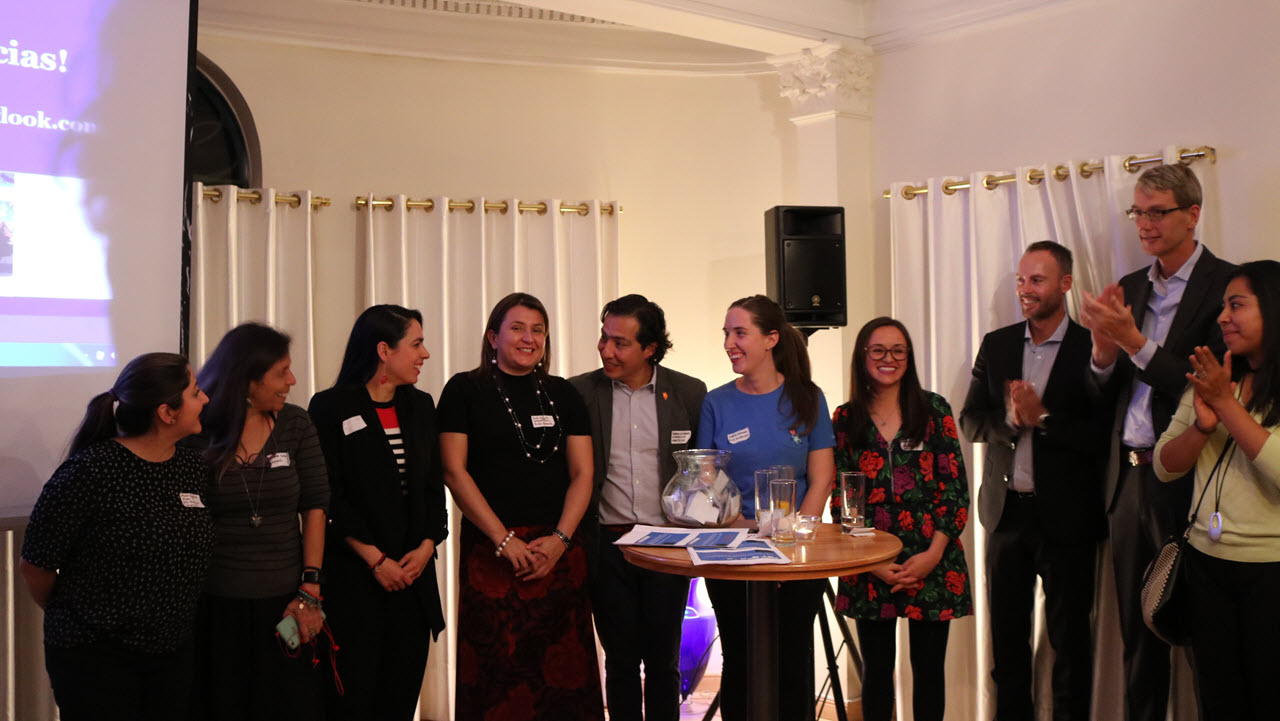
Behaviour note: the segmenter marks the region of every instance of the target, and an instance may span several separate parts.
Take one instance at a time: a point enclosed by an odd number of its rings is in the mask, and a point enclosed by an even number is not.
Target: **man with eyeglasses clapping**
[[[1150,266],[1135,270],[1094,297],[1085,292],[1080,321],[1092,331],[1092,364],[1085,381],[1092,394],[1116,407],[1104,498],[1109,522],[1124,652],[1126,721],[1165,721],[1170,679],[1170,648],[1145,626],[1139,601],[1144,570],[1167,538],[1185,529],[1191,502],[1191,475],[1165,485],[1159,482],[1152,468],[1152,449],[1170,422],[1184,389],[1194,346],[1209,345],[1217,358],[1225,351],[1216,319],[1232,264],[1217,258],[1194,237],[1203,199],[1200,183],[1188,165],[1175,164],[1152,167],[1140,175],[1127,216],[1134,221],[1143,251],[1156,259]]]

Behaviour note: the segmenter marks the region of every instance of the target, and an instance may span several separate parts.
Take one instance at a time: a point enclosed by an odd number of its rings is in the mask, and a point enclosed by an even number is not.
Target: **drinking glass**
[[[820,516],[809,514],[797,514],[795,526],[795,536],[797,542],[802,543],[813,542],[816,536],[817,530],[821,520]]]
[[[774,526],[771,502],[771,490],[770,485],[772,481],[777,479],[777,473],[773,468],[764,470],[756,470],[754,474],[755,486],[755,515],[757,523],[757,531],[759,536],[766,537],[772,535]]]
[[[776,479],[771,482],[771,506],[774,526],[773,533],[773,540],[776,545],[793,545],[795,541],[795,535],[796,507],[795,503],[796,489],[796,481],[792,479]]]
[[[865,527],[866,499],[866,489],[867,479],[865,473],[844,471],[839,473],[839,492],[841,500],[841,521],[842,531],[847,534],[853,533],[858,529]]]

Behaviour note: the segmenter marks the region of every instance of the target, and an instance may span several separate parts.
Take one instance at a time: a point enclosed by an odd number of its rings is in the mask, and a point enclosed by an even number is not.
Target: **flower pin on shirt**
[[[795,445],[799,445],[802,443],[802,439],[794,428],[789,431],[791,439]]]

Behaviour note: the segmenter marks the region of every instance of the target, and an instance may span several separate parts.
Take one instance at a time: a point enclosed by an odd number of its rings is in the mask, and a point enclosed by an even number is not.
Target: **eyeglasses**
[[[909,349],[905,346],[896,346],[889,348],[877,345],[865,348],[868,357],[874,360],[883,360],[887,355],[891,355],[894,360],[902,361],[907,359]]]
[[[1164,209],[1155,208],[1144,211],[1135,207],[1131,207],[1125,210],[1125,213],[1130,220],[1135,220],[1143,218],[1147,218],[1153,222],[1158,222],[1170,213],[1181,210],[1186,210],[1191,206],[1181,206],[1177,207]]]

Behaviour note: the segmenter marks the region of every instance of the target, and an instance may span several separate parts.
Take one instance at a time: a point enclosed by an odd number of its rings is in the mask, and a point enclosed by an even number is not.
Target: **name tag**
[[[737,444],[747,440],[750,438],[750,432],[749,427],[728,434],[727,439],[730,444]]]
[[[542,428],[553,427],[555,424],[555,418],[551,415],[532,415],[531,420],[534,428]]]
[[[205,507],[199,494],[193,493],[180,493],[179,495],[182,506],[190,508],[203,508]]]
[[[288,467],[290,464],[290,460],[288,452],[279,452],[277,453],[269,454],[268,459],[270,468],[275,468]]]
[[[344,435],[349,435],[368,426],[362,417],[357,415],[344,420],[342,424]]]
[[[671,444],[676,445],[687,443],[691,438],[691,431],[685,430],[677,431],[673,430],[671,433]]]
[[[922,451],[924,450],[924,446],[923,442],[916,442],[913,446],[905,439],[899,442],[900,448],[904,451],[913,452]]]

